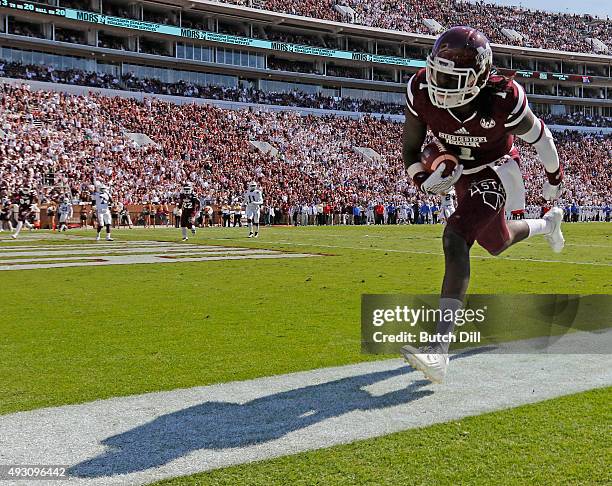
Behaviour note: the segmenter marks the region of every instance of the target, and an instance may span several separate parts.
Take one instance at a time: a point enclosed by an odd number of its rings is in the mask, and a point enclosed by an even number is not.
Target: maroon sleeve
[[[528,111],[528,103],[527,96],[523,87],[514,80],[510,83],[508,91],[505,91],[507,95],[503,103],[507,115],[505,123],[505,127],[511,129],[518,125]]]
[[[425,82],[425,70],[422,69],[412,76],[408,82],[406,92],[406,101],[409,111],[416,117],[422,118],[424,114],[422,109],[423,105],[423,96],[428,96],[426,90],[423,86]]]

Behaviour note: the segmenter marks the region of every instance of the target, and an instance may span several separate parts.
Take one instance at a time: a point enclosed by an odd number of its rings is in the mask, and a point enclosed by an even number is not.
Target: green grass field
[[[360,354],[360,298],[363,293],[438,293],[442,275],[441,226],[263,228],[259,240],[247,240],[244,229],[202,229],[189,243],[262,248],[327,255],[321,258],[252,260],[69,268],[0,272],[3,306],[0,321],[0,414],[126,395],[219,383],[384,358]],[[208,473],[188,480],[178,478],[168,484],[305,484],[460,484],[472,482],[514,484],[586,484],[581,478],[602,478],[611,455],[602,446],[609,429],[610,389],[599,390],[514,409],[310,453]],[[612,224],[564,225],[567,245],[563,255],[552,254],[542,237],[521,243],[496,259],[477,246],[473,249],[471,293],[612,293]],[[179,241],[179,230],[116,230],[115,240]],[[436,466],[451,457],[462,464],[458,469]],[[29,245],[50,244],[46,241],[7,243]],[[522,455],[534,458],[531,464],[521,464]],[[73,235],[94,235],[91,231],[71,231]],[[490,433],[501,439],[492,446]],[[93,243],[84,239],[68,243]]]

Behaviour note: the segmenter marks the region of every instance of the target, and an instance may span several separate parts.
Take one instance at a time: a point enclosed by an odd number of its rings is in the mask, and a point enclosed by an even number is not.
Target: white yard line
[[[436,252],[420,250],[392,249],[388,249],[372,247],[359,247],[340,245],[329,245],[314,243],[299,243],[281,240],[270,242],[271,245],[279,245],[302,246],[321,248],[328,248],[347,249],[365,251],[373,251],[399,253],[432,255],[435,256],[444,256],[443,252]],[[528,258],[509,257],[485,255],[476,255],[472,254],[470,258],[483,259],[489,259],[515,261],[522,261],[545,263],[555,263],[579,265],[599,266],[610,267],[612,263],[575,261]],[[207,238],[208,240],[231,241],[231,238]]]
[[[397,359],[363,363],[209,386],[101,400],[84,404],[43,409],[0,416],[0,464],[62,464],[70,466],[70,484],[132,485],[331,446],[507,408],[600,387],[612,386],[612,356],[608,355],[611,332],[597,334],[577,333],[567,335],[547,350],[549,354],[500,354],[485,350],[466,353],[452,357],[447,384],[431,385]],[[603,354],[571,354],[567,351],[586,349]]]

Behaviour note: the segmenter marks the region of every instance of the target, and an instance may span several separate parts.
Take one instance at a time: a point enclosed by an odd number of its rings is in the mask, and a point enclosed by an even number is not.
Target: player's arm
[[[421,150],[427,131],[427,127],[414,113],[412,108],[408,103],[403,131],[402,144],[402,157],[407,173],[412,179],[417,187],[427,194],[445,194],[455,184],[462,174],[463,166],[459,164],[452,173],[448,177],[443,177],[442,173],[445,169],[445,164],[441,164],[432,174],[428,173],[421,161]]]
[[[424,181],[428,176],[424,166],[420,160],[421,149],[425,139],[427,127],[408,107],[405,111],[405,120],[402,137],[402,156],[406,172],[413,180],[419,189]]]
[[[262,206],[264,201],[263,200],[263,194],[260,190],[257,194],[258,199],[254,202],[259,206]]]
[[[534,115],[527,104],[520,122],[510,132],[535,148],[539,159],[544,167],[547,179],[544,184],[542,192],[545,199],[551,201],[559,198],[563,192],[563,173],[558,154],[552,134],[543,121]]]

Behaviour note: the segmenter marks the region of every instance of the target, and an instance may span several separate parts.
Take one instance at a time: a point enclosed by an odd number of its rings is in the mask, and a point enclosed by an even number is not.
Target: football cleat
[[[100,238],[101,240],[99,233],[96,237],[96,241],[100,241]]]
[[[11,234],[11,238],[16,239],[17,237],[17,235],[15,234]]]
[[[258,232],[254,233],[254,237],[253,235],[254,238],[258,238]]]
[[[188,241],[188,237],[184,237],[183,239],[182,237],[182,241]]]
[[[106,241],[115,241],[110,237],[106,237]]]
[[[415,369],[424,373],[426,378],[435,383],[442,383],[445,377],[449,361],[448,355],[435,351],[432,347],[418,348],[408,345],[404,345],[400,351],[405,360]]]
[[[250,234],[249,232],[248,238],[253,238],[254,236],[255,235],[251,232]]]
[[[196,233],[196,229],[194,226],[191,230],[192,234],[195,235]]]
[[[554,207],[544,215],[543,219],[547,221],[551,226],[551,230],[548,234],[544,235],[554,253],[559,253],[563,250],[565,242],[563,234],[561,230],[561,225],[564,214],[562,208]]]

